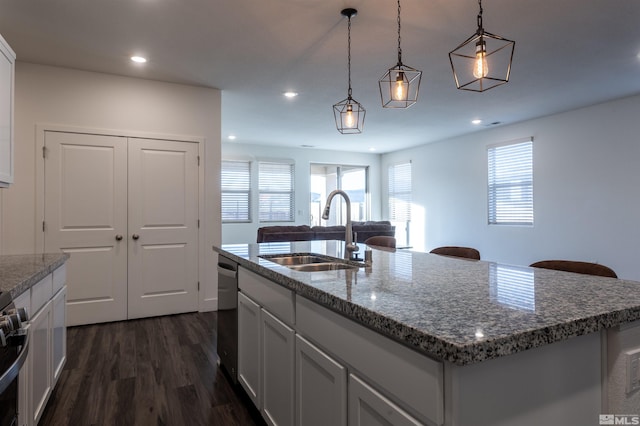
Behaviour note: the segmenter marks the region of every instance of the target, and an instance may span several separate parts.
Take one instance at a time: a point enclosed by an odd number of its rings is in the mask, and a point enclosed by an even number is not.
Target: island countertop
[[[12,299],[17,297],[61,265],[69,258],[69,255],[64,253],[47,253],[41,254],[5,255],[0,256],[0,293],[7,292],[11,295]]]
[[[309,299],[431,357],[458,365],[467,365],[511,354],[623,324],[640,319],[640,282],[631,281],[482,261],[475,261],[407,250],[387,251],[374,249],[372,266],[357,269],[317,272],[299,272],[269,261],[258,255],[281,253],[318,253],[341,258],[342,241],[307,241],[303,242],[224,245],[213,249],[248,269],[294,291],[298,295]]]

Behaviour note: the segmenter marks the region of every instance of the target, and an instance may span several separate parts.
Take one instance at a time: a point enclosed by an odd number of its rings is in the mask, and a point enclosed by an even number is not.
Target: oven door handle
[[[25,337],[24,343],[16,359],[13,363],[0,377],[0,394],[2,394],[6,389],[13,381],[17,377],[22,366],[26,360],[28,352],[29,346],[29,333],[27,330]]]

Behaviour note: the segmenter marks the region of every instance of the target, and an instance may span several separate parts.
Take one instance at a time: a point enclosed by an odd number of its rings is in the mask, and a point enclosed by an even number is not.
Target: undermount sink
[[[284,254],[264,255],[258,256],[264,259],[287,267],[293,270],[305,272],[312,272],[351,269],[358,269],[358,266],[348,263],[341,259],[329,256],[310,253],[299,254]]]
[[[358,267],[349,264],[338,262],[331,262],[329,263],[317,263],[298,265],[288,265],[289,268],[298,271],[309,272],[328,271],[337,270],[352,269],[350,270],[358,269]]]
[[[323,256],[312,254],[279,254],[275,255],[261,255],[261,257],[272,262],[287,266],[294,265],[301,265],[339,261],[339,259],[327,256]]]

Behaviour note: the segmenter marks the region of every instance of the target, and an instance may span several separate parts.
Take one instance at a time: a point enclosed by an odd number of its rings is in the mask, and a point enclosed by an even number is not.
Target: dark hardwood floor
[[[235,392],[227,378],[217,366],[216,341],[216,312],[185,314],[69,328],[67,338],[67,362],[39,424],[44,425],[194,425],[263,425],[262,421],[242,396]]]

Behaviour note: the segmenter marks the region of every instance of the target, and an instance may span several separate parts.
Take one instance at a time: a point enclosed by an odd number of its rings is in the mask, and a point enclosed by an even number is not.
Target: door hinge
[[[198,154],[197,159],[197,163],[199,167],[200,165],[200,157]]]
[[[44,220],[42,223],[42,231],[45,232],[46,232],[46,223]]]
[[[198,218],[197,223],[197,228],[200,228],[200,221]]]
[[[47,156],[47,148],[48,147],[44,146],[42,148],[42,154],[43,158],[46,158]]]
[[[200,283],[198,280],[197,285],[198,291],[200,291]]]

